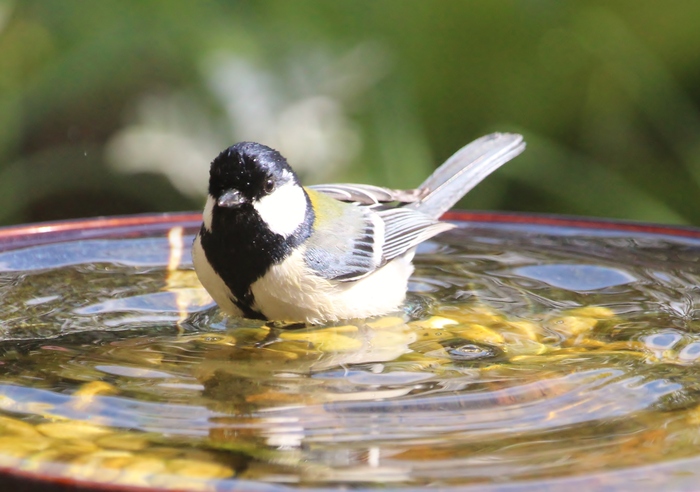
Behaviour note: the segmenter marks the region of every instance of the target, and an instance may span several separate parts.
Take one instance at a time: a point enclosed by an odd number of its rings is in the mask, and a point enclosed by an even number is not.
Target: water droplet
[[[496,349],[489,347],[476,344],[464,344],[459,346],[446,349],[451,358],[456,361],[468,361],[484,359],[497,356]]]

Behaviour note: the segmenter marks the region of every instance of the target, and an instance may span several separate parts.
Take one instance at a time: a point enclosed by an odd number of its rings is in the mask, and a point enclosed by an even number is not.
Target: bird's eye
[[[275,185],[274,181],[270,178],[268,178],[264,183],[263,188],[265,193],[269,194],[270,193],[274,190]]]

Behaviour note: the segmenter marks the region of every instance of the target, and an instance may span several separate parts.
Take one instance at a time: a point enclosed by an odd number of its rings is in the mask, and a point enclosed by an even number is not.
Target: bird
[[[192,250],[193,263],[198,279],[223,312],[231,316],[310,325],[374,317],[398,311],[404,303],[416,248],[421,243],[456,226],[438,219],[463,196],[493,171],[522,152],[526,146],[520,134],[494,133],[478,139],[460,149],[414,190],[399,190],[364,184],[324,184],[305,187],[284,157],[276,150],[256,142],[240,142],[221,152],[211,163],[207,196],[201,227],[194,240]]]

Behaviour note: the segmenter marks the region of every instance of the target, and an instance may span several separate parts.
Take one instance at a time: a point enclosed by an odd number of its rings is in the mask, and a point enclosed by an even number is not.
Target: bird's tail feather
[[[468,192],[490,174],[501,166],[521,153],[526,148],[522,135],[506,133],[493,133],[480,138],[466,145],[453,155],[419,186],[420,194],[424,195],[419,201],[408,204],[407,207],[416,209],[434,218],[438,218],[447,211]]]

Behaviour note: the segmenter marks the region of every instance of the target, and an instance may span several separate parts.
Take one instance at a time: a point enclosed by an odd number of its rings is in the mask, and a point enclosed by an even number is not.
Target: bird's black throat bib
[[[249,205],[236,209],[216,209],[212,215],[211,232],[202,225],[199,235],[206,258],[214,270],[221,278],[230,290],[234,297],[232,301],[243,313],[246,318],[265,319],[263,314],[254,309],[254,297],[251,290],[252,284],[264,275],[271,267],[284,261],[293,251],[309,237],[314,219],[313,210],[309,207],[304,221],[290,236],[285,237],[270,231],[251,206]]]

